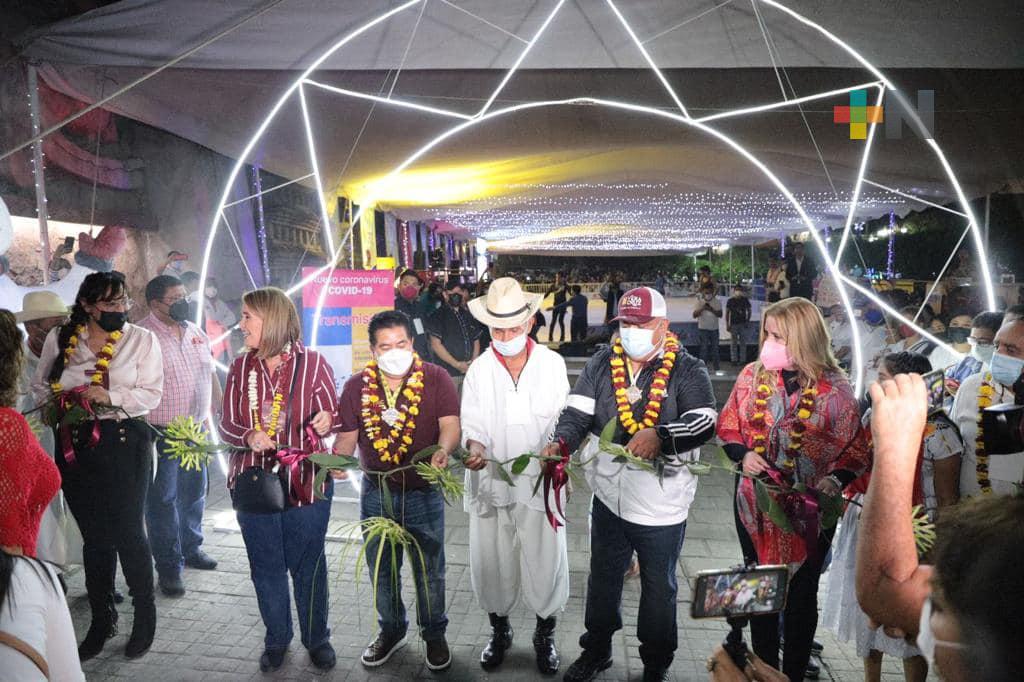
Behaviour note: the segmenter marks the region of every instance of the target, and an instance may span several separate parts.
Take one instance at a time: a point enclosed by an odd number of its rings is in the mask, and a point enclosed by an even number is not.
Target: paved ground
[[[221,562],[213,573],[186,569],[187,596],[176,600],[158,596],[159,625],[152,651],[135,662],[122,655],[131,623],[130,605],[121,604],[121,633],[110,642],[101,656],[85,664],[88,679],[177,680],[321,679],[338,680],[396,680],[446,678],[450,680],[545,680],[535,671],[531,643],[533,615],[522,610],[514,614],[515,646],[499,673],[485,674],[476,663],[488,631],[487,618],[474,603],[467,564],[468,517],[458,508],[447,509],[447,589],[450,624],[448,635],[454,658],[452,669],[441,676],[426,670],[422,643],[416,638],[383,668],[369,673],[359,664],[359,655],[376,630],[367,587],[354,584],[352,566],[358,546],[344,535],[344,524],[357,518],[354,492],[349,485],[340,487],[334,506],[328,550],[332,574],[330,619],[339,665],[324,675],[312,667],[296,636],[283,668],[272,675],[260,675],[257,663],[264,633],[248,572],[244,548],[218,474],[213,483],[205,522],[207,551]],[[699,570],[734,565],[740,557],[731,512],[732,482],[726,474],[717,473],[703,479],[689,521],[679,569],[679,606],[680,644],[672,670],[677,681],[707,680],[703,661],[728,631],[723,621],[696,621],[689,619],[691,577]],[[558,626],[558,643],[565,667],[578,654],[577,639],[581,632],[588,558],[587,493],[577,492],[570,504],[568,529],[572,595]],[[600,680],[639,680],[642,669],[635,632],[639,585],[636,579],[627,582],[623,600],[625,627],[614,640],[614,666],[601,676]],[[826,646],[822,679],[851,681],[862,679],[861,666],[849,646],[839,646],[827,632],[818,634]],[[89,618],[81,573],[69,577],[69,598],[79,639],[85,634]],[[886,660],[884,680],[903,680],[894,662]],[[407,588],[406,604],[414,603]]]

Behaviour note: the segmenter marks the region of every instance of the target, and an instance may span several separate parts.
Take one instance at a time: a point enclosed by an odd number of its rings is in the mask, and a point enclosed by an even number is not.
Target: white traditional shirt
[[[964,443],[960,481],[960,497],[976,496],[981,492],[977,477],[976,443],[978,427],[978,402],[979,390],[984,379],[991,377],[986,371],[972,375],[963,381],[955,397],[951,417],[960,430]],[[1024,452],[1008,455],[989,455],[989,476],[993,493],[1000,495],[1010,495],[1016,493],[1016,484],[1020,483],[1024,474]],[[994,389],[992,405],[1014,402],[1014,393],[996,382],[991,382]]]
[[[127,322],[122,329],[123,335],[116,343],[108,371],[109,384],[107,388],[112,405],[121,407],[130,417],[143,417],[159,405],[163,390],[163,364],[161,348],[157,338],[151,331]],[[65,391],[90,383],[97,359],[87,344],[89,332],[87,327],[80,336],[78,345],[65,366],[59,381]],[[59,327],[52,330],[46,339],[32,383],[32,390],[38,402],[46,401],[52,394],[49,378],[49,372],[60,351],[58,347]],[[125,418],[123,413],[105,411],[100,418],[115,419]]]
[[[528,452],[538,454],[549,442],[570,390],[565,363],[561,356],[542,345],[534,345],[516,384],[490,347],[471,364],[462,385],[461,419],[463,443],[473,440],[485,445],[487,458],[501,461],[511,459]],[[533,495],[534,486],[541,473],[540,462],[532,459],[528,467],[519,475],[510,474],[517,485],[509,487],[495,472],[496,463],[489,462],[483,470],[466,472],[464,505],[467,511],[483,514],[490,508],[522,504],[540,511],[545,510],[543,492]]]
[[[22,371],[19,381],[19,394],[17,406],[19,411],[26,412],[33,409],[40,403],[35,396],[32,390],[32,382],[40,360],[30,349],[26,340],[22,343],[23,355],[23,362]],[[55,442],[52,429],[44,428],[35,434],[43,448],[52,456],[55,450]],[[35,415],[39,417],[38,411]]]

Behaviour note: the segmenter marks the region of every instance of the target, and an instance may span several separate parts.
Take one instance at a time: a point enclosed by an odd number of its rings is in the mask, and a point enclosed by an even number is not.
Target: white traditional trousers
[[[529,508],[525,505],[514,504],[507,507],[491,508],[484,515],[470,511],[469,550],[472,585],[480,607],[486,612],[507,617],[520,599],[525,606],[542,618],[548,618],[564,608],[569,594],[569,583],[566,532],[564,527],[555,532],[543,511]]]

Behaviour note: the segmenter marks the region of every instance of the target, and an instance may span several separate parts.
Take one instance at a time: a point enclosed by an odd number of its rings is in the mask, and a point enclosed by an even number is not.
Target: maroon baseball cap
[[[629,324],[645,324],[656,318],[667,317],[667,307],[664,297],[654,289],[647,287],[637,287],[626,292],[619,301],[618,314],[611,322],[625,322]]]

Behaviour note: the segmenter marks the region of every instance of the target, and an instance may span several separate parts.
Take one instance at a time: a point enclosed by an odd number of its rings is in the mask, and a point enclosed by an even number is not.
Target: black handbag
[[[288,505],[288,491],[286,479],[277,471],[268,471],[259,465],[245,469],[236,476],[231,495],[233,509],[238,512],[258,514],[278,513],[284,511]],[[286,418],[284,433],[290,433],[291,404],[298,367],[298,358],[295,358],[288,400],[285,410]]]

